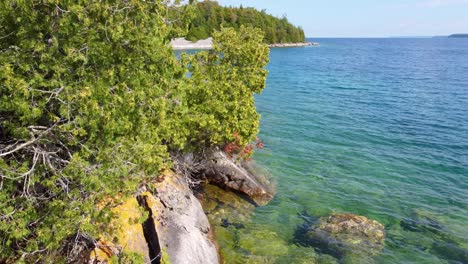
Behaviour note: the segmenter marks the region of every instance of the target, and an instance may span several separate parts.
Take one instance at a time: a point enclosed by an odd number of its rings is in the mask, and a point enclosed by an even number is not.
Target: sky
[[[303,28],[307,37],[381,37],[449,35],[455,33],[468,33],[468,0],[323,0],[319,1],[313,0],[217,0],[222,6],[237,6],[241,4],[245,7],[254,7],[260,10],[265,9],[269,13],[279,17],[286,15],[289,21]]]

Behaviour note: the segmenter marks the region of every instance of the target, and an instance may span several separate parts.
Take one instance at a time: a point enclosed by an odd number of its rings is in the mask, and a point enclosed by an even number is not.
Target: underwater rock
[[[215,184],[223,188],[227,188],[247,194],[257,205],[265,205],[273,198],[274,194],[269,182],[265,177],[256,174],[252,172],[252,168],[247,164],[228,157],[224,152],[215,150],[205,162],[203,167],[207,168],[202,172],[206,178],[210,183]]]
[[[436,219],[436,216],[432,213],[422,210],[415,210],[417,209],[411,211],[410,217],[404,218],[400,221],[400,225],[405,231],[418,232],[430,232],[436,234],[445,233],[445,229],[442,223]]]
[[[197,193],[197,196],[200,200],[211,223],[218,242],[221,247],[221,254],[224,260],[228,263],[260,263],[264,264],[283,263],[278,261],[281,256],[285,259],[289,256],[289,249],[287,241],[283,239],[275,232],[271,230],[266,230],[266,226],[253,226],[249,221],[255,207],[242,193],[231,191],[227,191],[215,185],[205,183]],[[309,250],[308,254],[303,257],[302,262],[291,262],[294,263],[316,263],[314,262],[306,261],[306,256],[316,256]]]
[[[221,226],[225,228],[232,227],[236,228],[237,229],[241,229],[245,228],[245,225],[244,225],[240,223],[233,223],[231,222],[227,219],[223,219],[221,225]]]
[[[289,253],[288,243],[280,237],[277,233],[271,230],[263,229],[256,227],[252,227],[244,231],[240,232],[239,237],[239,247],[244,249],[251,253],[252,256],[275,258],[286,255]]]
[[[400,221],[400,225],[405,231],[418,232],[423,232],[427,231],[434,232],[439,232],[442,228],[442,226],[437,222],[431,219],[420,219],[404,218]]]
[[[224,190],[215,185],[204,184],[196,194],[201,203],[203,208],[212,224],[222,226],[223,222],[234,223],[238,225],[242,222],[245,222],[249,220],[252,213],[256,206],[246,200],[243,194],[233,192]]]
[[[306,264],[332,264],[332,263],[325,261],[321,261],[320,255],[315,252],[312,248],[299,246],[295,244],[288,244],[288,253],[278,257],[275,263],[283,263]],[[337,264],[336,262],[333,264]]]
[[[442,241],[435,241],[432,246],[432,247],[430,251],[431,253],[438,256],[451,261],[451,263],[468,263],[468,249],[461,248],[458,244]]]
[[[333,255],[342,258],[348,258],[352,255],[361,256],[370,256],[378,254],[382,250],[384,246],[385,235],[384,226],[378,222],[367,218],[363,216],[359,216],[352,214],[332,214],[332,215],[318,219],[319,220],[304,230],[301,239],[304,244],[315,247],[325,253]]]
[[[407,243],[413,244],[414,245],[422,250],[428,251],[441,258],[449,260],[454,263],[468,263],[468,249],[461,247],[456,237],[447,229],[443,223],[443,219],[440,214],[420,209],[413,209],[409,217],[405,218],[400,221],[400,225],[404,231],[419,233],[426,233],[423,235],[418,234],[416,239]],[[421,237],[425,237],[428,239],[421,239]]]

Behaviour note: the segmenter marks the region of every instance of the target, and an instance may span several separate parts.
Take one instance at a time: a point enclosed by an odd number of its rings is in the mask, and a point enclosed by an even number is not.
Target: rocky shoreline
[[[177,38],[172,40],[170,44],[174,50],[208,50],[213,48],[212,39],[213,38],[208,38],[204,40],[200,40],[195,42],[189,41],[184,38]],[[284,48],[297,47],[318,46],[319,44],[320,43],[312,42],[304,42],[302,43],[281,43],[269,44],[268,46],[271,48]]]
[[[266,175],[253,168],[251,163],[232,158],[218,150],[201,158],[194,155],[176,157],[176,160],[184,160],[185,165],[197,165],[196,178],[200,182],[195,186],[180,167],[164,172],[152,182],[141,188],[135,196],[123,200],[120,205],[113,209],[114,217],[110,224],[116,228],[112,234],[103,233],[96,241],[93,248],[82,253],[75,263],[98,264],[110,263],[113,257],[124,254],[135,254],[143,258],[135,263],[210,264],[224,263],[224,260],[238,257],[235,252],[224,251],[226,240],[221,240],[222,251],[215,238],[229,236],[230,232],[239,238],[230,237],[239,248],[246,247],[254,251],[244,250],[248,253],[243,261],[250,259],[262,263],[273,263],[277,257],[287,254],[288,246],[285,241],[279,240],[276,233],[245,226],[256,207],[266,205],[273,199],[275,192],[272,184]],[[294,243],[302,248],[302,259],[310,263],[316,263],[330,255],[344,263],[358,263],[361,259],[372,263],[372,258],[383,250],[385,238],[385,227],[376,221],[362,216],[344,213],[334,213],[311,221],[307,220],[297,228],[294,238]],[[279,251],[270,253],[270,247]]]
[[[120,205],[113,209],[114,216],[111,225],[117,228],[114,233],[110,234],[103,233],[96,241],[93,248],[82,253],[74,262],[83,264],[87,263],[109,263],[113,257],[124,254],[137,254],[143,257],[144,263],[201,264],[216,264],[221,263],[221,255],[213,234],[213,230],[207,216],[210,212],[206,210],[206,200],[210,195],[206,196],[204,191],[196,192],[185,174],[172,171],[166,171],[147,187],[140,190],[135,196],[123,200]],[[218,186],[222,192],[232,193],[231,196],[244,195],[245,199],[251,201],[250,205],[251,209],[261,204],[265,206],[275,195],[266,179],[249,171],[249,167],[236,159],[231,158],[221,151],[215,151],[199,162],[204,169],[198,171],[198,177],[205,185]]]

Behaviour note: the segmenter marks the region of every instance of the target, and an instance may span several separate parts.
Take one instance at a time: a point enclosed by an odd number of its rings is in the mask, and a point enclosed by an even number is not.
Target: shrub
[[[243,145],[254,138],[258,130],[258,115],[255,110],[253,94],[261,91],[265,81],[268,50],[261,42],[260,32],[244,28],[240,33],[227,29],[215,34],[215,50],[176,58],[168,43],[174,31],[167,19],[168,6],[165,1],[93,1],[20,0],[0,2],[0,118],[0,260],[32,262],[32,261],[57,262],[77,250],[68,244],[80,238],[93,238],[107,228],[107,223],[112,216],[109,209],[122,197],[134,194],[137,187],[171,166],[170,151],[199,151],[231,142],[234,131],[238,131]]]

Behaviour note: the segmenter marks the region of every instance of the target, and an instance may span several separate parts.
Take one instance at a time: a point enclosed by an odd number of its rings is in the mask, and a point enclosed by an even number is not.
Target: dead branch
[[[4,157],[8,155],[10,155],[18,151],[35,143],[36,142],[51,131],[56,125],[58,123],[56,123],[42,133],[41,133],[36,137],[20,145],[13,149],[13,150],[2,153],[0,153],[0,157]]]

